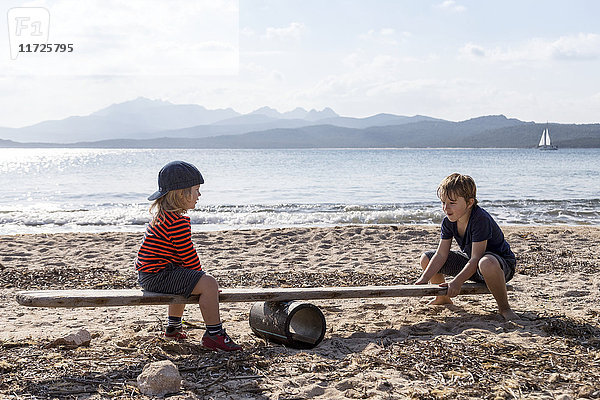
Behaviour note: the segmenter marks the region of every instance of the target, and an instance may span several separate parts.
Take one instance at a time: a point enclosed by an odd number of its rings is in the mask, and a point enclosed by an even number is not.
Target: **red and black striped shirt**
[[[136,269],[139,271],[153,273],[159,272],[171,263],[181,265],[182,267],[197,270],[202,270],[198,256],[191,240],[191,227],[190,218],[173,212],[164,212],[164,217],[162,221],[154,225],[148,224],[145,235],[135,261]]]

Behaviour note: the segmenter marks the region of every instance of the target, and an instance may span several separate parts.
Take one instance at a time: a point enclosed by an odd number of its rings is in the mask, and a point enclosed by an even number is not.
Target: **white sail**
[[[547,129],[544,129],[544,130],[541,136],[540,141],[538,145],[539,146],[544,146],[546,145]]]
[[[559,149],[557,147],[552,145],[551,142],[548,128],[545,128],[542,133],[538,146],[539,149],[544,150],[555,150]]]

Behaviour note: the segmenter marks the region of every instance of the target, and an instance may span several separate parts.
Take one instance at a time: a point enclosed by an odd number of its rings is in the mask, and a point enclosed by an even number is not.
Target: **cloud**
[[[265,33],[263,37],[270,40],[280,40],[280,41],[292,39],[295,40],[299,40],[302,34],[305,29],[305,24],[298,22],[292,22],[287,27],[279,28],[271,27],[267,28]]]
[[[401,42],[412,36],[411,33],[406,31],[398,32],[393,28],[382,28],[377,30],[372,29],[365,33],[358,35],[359,39],[373,43],[396,46]]]
[[[514,62],[549,61],[553,60],[564,61],[564,60],[571,61],[575,60],[584,61],[596,60],[600,59],[600,35],[591,33],[581,33],[574,35],[562,36],[556,39],[551,39],[533,38],[514,47],[505,48],[501,47],[486,48],[480,45],[472,43],[468,43],[459,49],[460,56],[467,58],[497,62]]]
[[[551,43],[550,45],[552,57],[556,59],[577,60],[591,60],[600,58],[600,35],[591,33],[579,33],[578,35],[564,36]]]
[[[334,97],[334,98],[354,96],[358,98],[380,92],[386,92],[403,93],[430,85],[433,81],[420,72],[428,65],[437,64],[440,60],[434,55],[423,56],[419,58],[410,56],[393,55],[386,53],[374,54],[370,51],[358,50],[339,58],[343,69],[337,73],[331,73],[314,84],[302,90],[306,98]]]
[[[403,94],[417,91],[422,88],[434,85],[433,80],[420,78],[398,78],[406,76],[408,65],[414,65],[422,62],[422,60],[408,60],[402,57],[393,56],[386,54],[373,55],[355,52],[343,57],[344,72],[337,74],[331,74],[320,80],[313,85],[305,88],[298,92],[298,97],[307,99],[324,98],[373,98],[380,94],[384,95]]]
[[[447,82],[434,79],[422,78],[417,79],[407,80],[395,80],[376,85],[367,90],[366,94],[371,97],[394,95],[403,95],[435,91],[439,92],[440,88],[445,87]]]
[[[466,45],[462,47],[459,51],[462,55],[468,56],[479,57],[484,57],[485,55],[485,49],[482,47],[478,45],[471,43],[467,43]]]
[[[441,3],[436,5],[437,8],[451,11],[456,12],[462,12],[466,10],[466,7],[463,6],[456,3],[456,1],[452,0],[446,0]]]

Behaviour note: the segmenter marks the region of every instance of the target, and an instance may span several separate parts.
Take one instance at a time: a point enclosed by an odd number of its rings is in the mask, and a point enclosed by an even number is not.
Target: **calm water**
[[[448,173],[459,172],[473,176],[478,186],[478,201],[502,224],[577,224],[600,225],[600,149],[563,149],[547,152],[531,149],[455,149],[225,150],[47,149],[0,149],[0,234],[75,231],[141,231],[149,218],[147,196],[155,190],[158,170],[167,162],[178,159],[194,163],[203,174],[206,182],[201,188],[202,196],[195,211],[190,212],[194,230],[231,229],[282,226],[311,226],[353,224],[439,224],[443,215],[436,194],[437,185]]]

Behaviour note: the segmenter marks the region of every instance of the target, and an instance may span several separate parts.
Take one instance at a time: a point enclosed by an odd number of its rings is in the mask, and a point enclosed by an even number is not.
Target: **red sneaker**
[[[219,334],[213,335],[209,335],[208,331],[203,335],[202,342],[202,346],[210,350],[219,351],[237,351],[242,350],[242,347],[234,342],[226,333],[224,329]]]
[[[187,335],[182,329],[178,329],[171,331],[170,333],[168,329],[167,329],[164,334],[165,338],[177,340],[183,340],[187,339]]]

